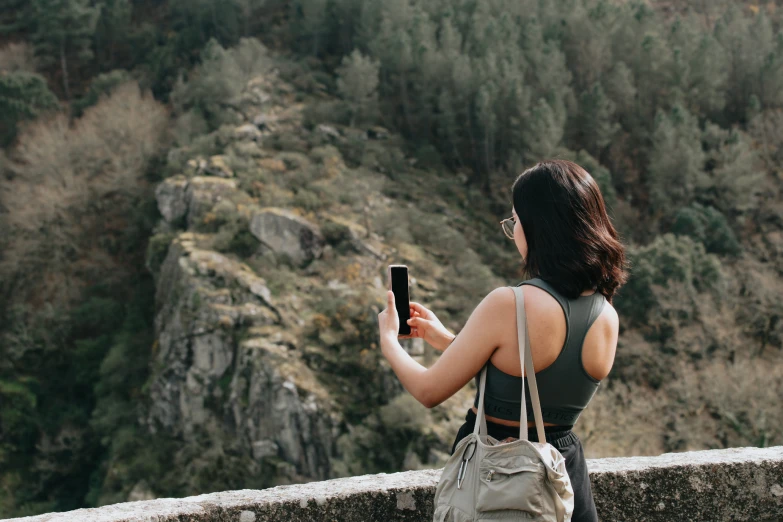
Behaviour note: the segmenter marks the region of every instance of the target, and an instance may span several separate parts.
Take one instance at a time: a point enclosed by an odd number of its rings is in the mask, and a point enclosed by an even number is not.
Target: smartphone
[[[410,306],[409,283],[408,269],[406,265],[389,265],[387,277],[389,288],[394,294],[396,308],[400,323],[398,335],[411,335],[411,327],[407,322],[410,317]]]

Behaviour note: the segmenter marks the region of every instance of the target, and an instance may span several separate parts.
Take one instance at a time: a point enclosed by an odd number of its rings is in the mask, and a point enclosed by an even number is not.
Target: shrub
[[[346,241],[350,240],[351,236],[349,227],[330,220],[327,220],[321,227],[321,231],[327,243],[335,247]]]
[[[752,446],[765,447],[780,445],[783,441],[783,411],[779,406],[780,398],[783,394],[783,370],[780,365],[761,358],[752,358],[746,353],[738,353],[733,361],[721,360],[712,361],[702,368],[683,367],[679,372],[680,378],[672,382],[669,393],[681,406],[678,411],[670,413],[670,425],[673,429],[667,450],[674,451]]]
[[[741,247],[733,231],[729,226],[725,216],[715,208],[694,203],[679,210],[672,228],[672,232],[678,235],[688,236],[704,245],[707,252],[735,256],[741,252]]]
[[[631,276],[628,282],[618,293],[617,306],[620,313],[630,318],[632,323],[641,326],[651,326],[648,321],[651,312],[655,309],[665,316],[669,315],[668,307],[661,302],[663,296],[662,291],[668,288],[676,291],[673,296],[681,303],[687,315],[694,312],[693,301],[698,294],[711,290],[718,292],[722,289],[723,277],[720,263],[716,256],[706,252],[703,244],[693,241],[689,236],[679,236],[669,233],[658,237],[650,244],[642,247],[629,246],[628,255],[631,265]]]
[[[102,96],[107,96],[117,87],[130,81],[131,77],[127,70],[118,69],[107,73],[100,74],[93,79],[87,92],[83,97],[73,102],[71,106],[72,113],[74,117],[80,117],[88,107],[94,106]]]
[[[3,73],[0,69],[0,147],[10,144],[16,136],[18,124],[24,120],[33,119],[41,113],[58,107],[58,100],[49,89],[45,79],[37,73],[22,71]]]
[[[186,81],[181,76],[177,81],[171,93],[171,99],[176,114],[183,114],[191,109],[197,110],[204,118],[211,129],[217,129],[221,124],[236,120],[227,109],[238,109],[241,101],[240,96],[251,79],[268,71],[272,63],[263,44],[255,38],[242,38],[237,46],[228,50],[223,48],[213,37],[201,51],[201,64],[195,67]]]
[[[309,130],[313,130],[318,124],[333,124],[346,125],[350,122],[351,114],[351,108],[345,101],[323,101],[308,104],[304,109],[302,114],[304,127]]]
[[[302,187],[297,192],[293,199],[293,204],[307,211],[317,211],[328,207],[332,203],[326,200],[315,192]]]
[[[147,247],[145,264],[148,270],[153,274],[157,274],[168,253],[169,246],[177,234],[166,232],[156,234],[149,238]]]
[[[213,248],[220,252],[228,252],[233,253],[242,258],[247,258],[257,251],[259,246],[259,241],[249,230],[249,225],[246,218],[241,215],[233,203],[223,200],[214,207],[211,226],[217,230],[213,240]]]

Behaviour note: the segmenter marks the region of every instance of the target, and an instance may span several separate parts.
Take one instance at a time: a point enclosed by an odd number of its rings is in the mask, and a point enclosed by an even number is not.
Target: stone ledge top
[[[587,459],[587,465],[591,475],[595,473],[609,473],[642,471],[652,468],[664,468],[682,466],[716,465],[740,463],[759,463],[765,461],[783,461],[783,445],[765,448],[746,447],[717,450],[705,450],[674,453],[665,453],[658,456],[624,457],[593,459]]]
[[[433,495],[442,469],[424,470],[359,476],[269,488],[264,490],[241,490],[205,494],[179,499],[165,498],[116,504],[101,507],[12,519],[7,522],[158,522],[179,521],[210,522],[224,521],[239,522],[337,520],[427,520],[431,516]],[[589,459],[587,463],[599,508],[606,520],[625,520],[630,509],[638,520],[671,520],[683,514],[679,510],[686,505],[692,516],[697,504],[704,504],[701,508],[714,514],[723,513],[733,520],[754,520],[756,510],[771,516],[783,515],[783,446],[767,448],[740,448],[672,453],[651,457]],[[729,490],[734,492],[735,501],[744,504],[728,508],[722,505]],[[699,502],[684,502],[684,506],[675,506],[669,496],[679,500],[681,494],[685,500],[694,493]],[[737,488],[744,480],[753,476],[760,487]],[[647,477],[654,480],[642,489],[632,486],[638,480],[647,481]],[[712,490],[715,486],[715,498],[705,498],[703,491]],[[736,464],[743,471],[731,471]],[[677,476],[685,477],[685,482],[675,480]]]
[[[403,492],[415,489],[435,488],[442,469],[433,469],[358,476],[300,484],[278,486],[261,490],[240,490],[212,493],[178,499],[172,498],[161,498],[152,500],[129,502],[59,513],[51,513],[35,516],[9,519],[4,522],[71,522],[75,521],[94,522],[145,522],[165,520],[169,517],[202,515],[217,505],[225,509],[244,507],[251,505],[260,506],[295,502],[304,508],[312,500],[317,505],[323,505],[328,501],[368,493],[375,495],[398,491]]]

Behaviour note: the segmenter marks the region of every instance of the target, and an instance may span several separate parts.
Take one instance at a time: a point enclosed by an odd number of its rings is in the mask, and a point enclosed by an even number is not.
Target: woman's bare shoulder
[[[555,298],[545,290],[533,285],[523,285],[519,287],[523,290],[525,310],[528,314],[532,313],[536,315],[548,315],[553,314],[563,316],[562,308]],[[509,286],[496,288],[492,293],[499,294],[498,300],[504,302],[504,304],[515,304],[516,298],[513,288]]]
[[[616,337],[619,332],[619,316],[614,306],[607,300],[606,301],[599,317],[604,321],[604,327],[607,333],[612,334],[608,337]]]
[[[607,377],[613,365],[619,336],[619,318],[616,310],[607,300],[600,314],[586,334],[582,356],[582,360],[585,371],[596,380],[602,380]]]

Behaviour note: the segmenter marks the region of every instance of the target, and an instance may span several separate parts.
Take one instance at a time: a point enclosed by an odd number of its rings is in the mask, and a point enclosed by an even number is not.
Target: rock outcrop
[[[383,300],[385,266],[391,251],[380,235],[369,230],[367,213],[375,198],[372,188],[353,208],[341,203],[349,171],[338,148],[321,143],[309,149],[301,147],[302,140],[342,139],[340,133],[324,137],[323,130],[306,131],[301,124],[301,108],[288,89],[277,89],[274,78],[251,81],[253,96],[243,112],[257,116],[235,128],[221,128],[210,135],[226,150],[206,157],[181,147],[169,155],[184,169],[161,182],[155,192],[161,218],[154,235],[154,262],[148,264],[156,280],[155,342],[150,377],[144,389],[149,402],[141,418],[150,433],[176,443],[172,460],[183,472],[178,488],[213,487],[209,479],[194,486],[187,475],[190,471],[236,475],[229,484],[273,485],[332,478],[390,466],[425,467],[442,463],[455,428],[452,420],[434,422],[424,406],[394,399],[405,391],[378,350],[376,315]],[[148,483],[127,492],[130,499],[155,495],[155,476]],[[403,343],[414,357],[426,357],[421,339]],[[355,175],[361,186],[381,183],[370,170]],[[266,147],[284,133],[292,150]],[[393,449],[383,445],[388,433],[402,439]],[[463,415],[468,395],[453,400]],[[334,194],[328,201],[320,201],[316,190]],[[377,204],[387,206],[391,202],[379,195]]]
[[[325,242],[323,237],[315,225],[285,209],[279,208],[263,208],[254,213],[250,221],[250,232],[260,241],[263,246],[278,254],[287,255],[296,266],[305,266],[322,254]]]
[[[156,329],[158,339],[154,367],[161,369],[152,376],[149,395],[152,400],[147,421],[153,431],[162,430],[172,436],[193,440],[216,425],[233,434],[248,453],[259,459],[274,457],[293,465],[285,473],[288,479],[328,477],[334,430],[340,420],[328,394],[302,360],[296,344],[298,326],[293,317],[287,317],[274,303],[265,281],[245,265],[219,253],[198,247],[206,236],[183,232],[171,245],[158,277]]]

